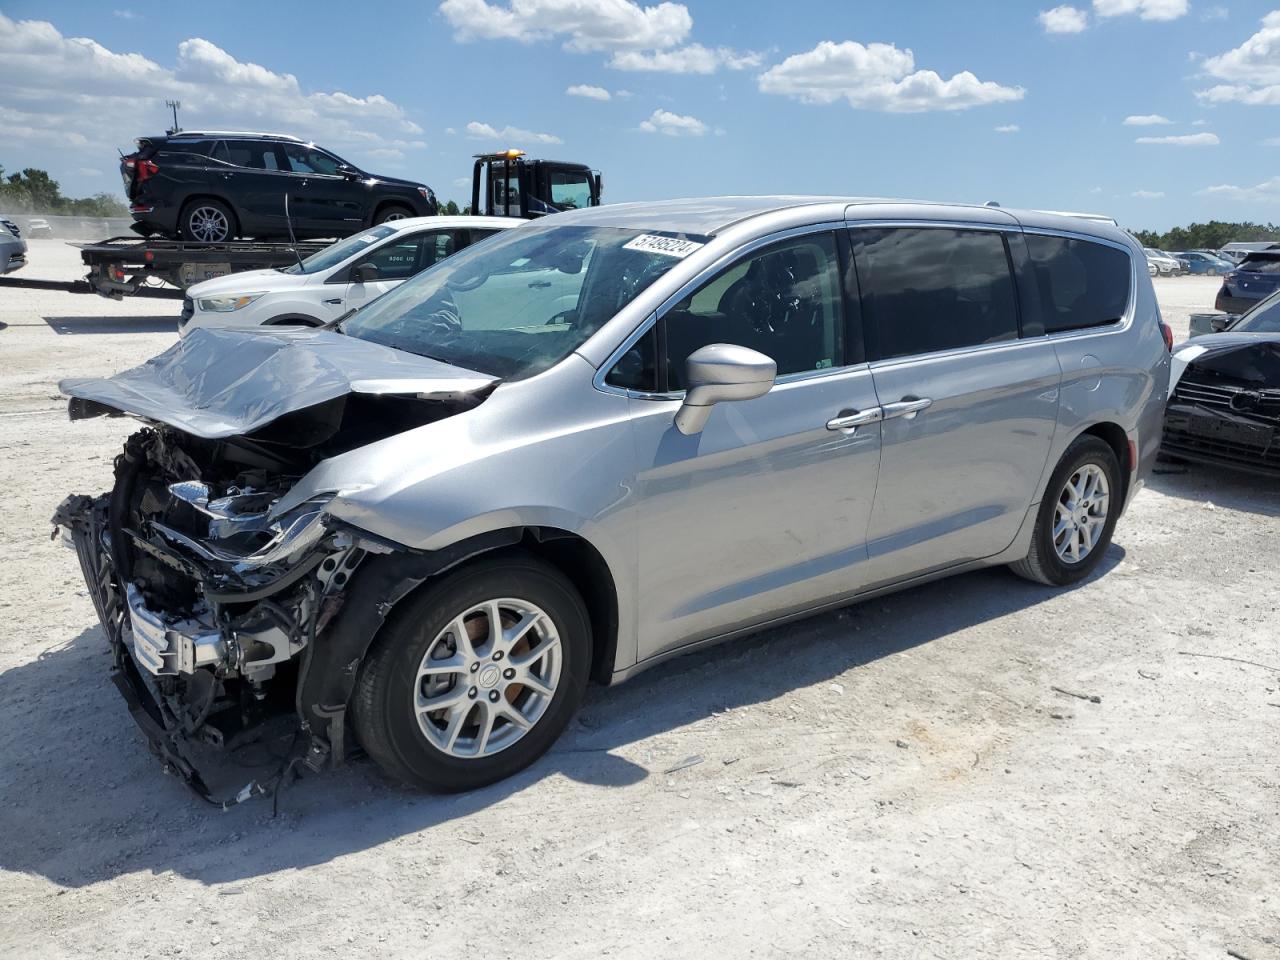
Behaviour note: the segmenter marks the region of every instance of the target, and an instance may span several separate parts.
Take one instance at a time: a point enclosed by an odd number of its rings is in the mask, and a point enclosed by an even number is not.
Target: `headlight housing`
[[[225,313],[240,310],[265,295],[265,291],[245,294],[200,298],[196,301],[200,310],[207,312]]]

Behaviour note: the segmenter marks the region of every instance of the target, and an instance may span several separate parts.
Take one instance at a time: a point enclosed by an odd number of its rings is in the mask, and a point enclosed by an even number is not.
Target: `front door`
[[[345,176],[340,171],[341,161],[326,152],[305,144],[287,142],[282,145],[297,186],[295,193],[298,203],[296,224],[300,233],[315,236],[343,236],[360,228],[367,220],[367,190],[360,180]]]
[[[851,230],[875,388],[883,414],[880,476],[868,532],[868,568],[872,587],[999,553],[1011,544],[1038,490],[1056,423],[1061,374],[1052,344],[1043,336],[1022,336],[1018,298],[1005,233],[923,226]]]
[[[286,218],[286,196],[288,196],[289,212],[296,225],[297,190],[283,154],[274,141],[246,140],[221,140],[215,148],[210,166],[211,189],[225,192],[235,209],[244,236],[286,238],[289,230]]]
[[[394,288],[404,281],[455,252],[459,244],[461,230],[418,230],[399,233],[363,256],[356,258],[337,280],[346,279],[346,290],[339,314],[361,306]],[[372,281],[360,282],[354,278],[354,267],[371,263],[377,270],[377,277]]]
[[[881,435],[874,417],[861,426],[849,421],[876,407],[875,391],[858,343],[848,343],[836,236],[817,233],[783,241],[742,258],[667,312],[634,357],[623,357],[616,371],[632,391],[632,421],[639,466],[637,480],[640,595],[648,598],[638,614],[640,659],[857,591],[863,579],[866,527],[875,491]],[[718,404],[701,434],[685,437],[673,425],[687,355],[709,343],[734,343],[763,352],[778,363],[778,382],[768,394],[752,401]],[[654,393],[633,389],[652,375]]]

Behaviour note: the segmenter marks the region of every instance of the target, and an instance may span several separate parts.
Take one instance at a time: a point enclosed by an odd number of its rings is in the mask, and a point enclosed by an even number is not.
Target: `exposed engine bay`
[[[112,649],[116,683],[165,766],[212,802],[235,803],[271,789],[272,783],[254,780],[229,801],[215,801],[191,757],[192,743],[233,750],[283,730],[291,745],[274,779],[277,783],[300,763],[315,769],[344,757],[343,714],[361,657],[394,602],[452,558],[413,550],[349,526],[327,513],[333,491],[282,506],[282,500],[309,471],[334,456],[473,407],[487,395],[487,378],[461,391],[401,392],[403,381],[383,381],[360,393],[346,370],[331,378],[327,397],[311,391],[309,407],[283,402],[266,413],[255,390],[278,397],[280,368],[311,367],[324,340],[234,333],[260,354],[247,366],[221,365],[234,390],[213,376],[196,333],[149,364],[106,381],[64,381],[72,418],[130,413],[151,424],[129,437],[114,464],[114,486],[99,497],[72,495],[61,504],[52,520],[76,550],[93,602]],[[254,426],[247,433],[226,435],[237,418]],[[155,398],[176,385],[181,397]],[[412,370],[414,388],[422,386],[421,372]]]
[[[1280,477],[1280,338],[1242,337],[1220,334],[1189,342],[1173,358],[1186,364],[1172,388],[1166,412],[1162,448],[1164,452],[1189,459],[1212,462],[1251,472]]]

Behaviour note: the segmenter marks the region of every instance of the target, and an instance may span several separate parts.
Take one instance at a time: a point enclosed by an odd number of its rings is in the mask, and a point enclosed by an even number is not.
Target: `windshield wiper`
[[[335,330],[340,333],[344,333],[339,326],[355,313],[357,308],[352,308],[333,320],[319,326],[318,329],[323,330]]]

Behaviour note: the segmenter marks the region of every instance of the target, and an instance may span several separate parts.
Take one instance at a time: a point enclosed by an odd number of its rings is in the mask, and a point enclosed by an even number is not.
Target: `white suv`
[[[460,216],[407,218],[380,224],[340,241],[287,268],[238,272],[197,284],[187,289],[182,315],[180,337],[199,327],[234,327],[268,325],[319,326],[361,306],[450,255],[494,233],[519,226],[526,221],[509,218]]]

